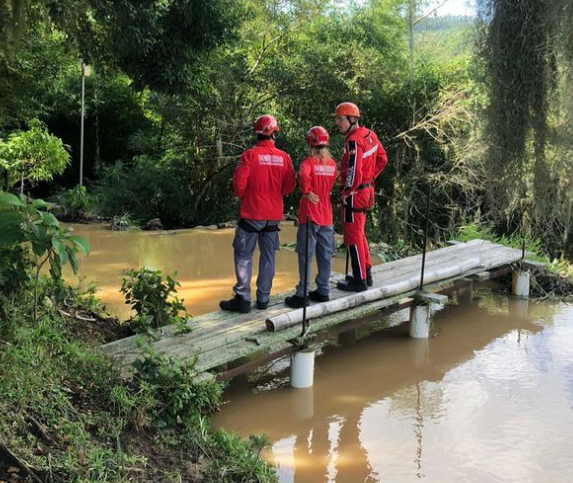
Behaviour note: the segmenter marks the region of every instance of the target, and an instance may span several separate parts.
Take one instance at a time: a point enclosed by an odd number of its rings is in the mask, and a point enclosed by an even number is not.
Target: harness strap
[[[237,225],[244,231],[250,233],[258,233],[275,232],[280,231],[279,225],[268,225],[259,230],[254,227],[245,220],[241,219]]]
[[[372,182],[365,182],[357,187],[355,191],[357,191],[368,188],[374,186]]]

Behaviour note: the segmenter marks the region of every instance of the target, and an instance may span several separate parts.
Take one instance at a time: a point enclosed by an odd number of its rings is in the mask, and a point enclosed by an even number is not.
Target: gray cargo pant
[[[320,226],[310,221],[309,226],[309,247],[307,259],[308,265],[308,280],[307,287],[310,287],[310,277],[312,258],[315,252],[317,261],[318,271],[315,281],[317,286],[318,294],[329,296],[329,282],[331,270],[331,260],[334,253],[334,232],[332,226]],[[299,283],[296,288],[296,295],[301,298],[304,297],[304,256],[305,246],[306,224],[302,224],[298,227],[296,250],[298,254],[299,272]]]
[[[244,220],[256,231],[250,232],[246,231],[239,226],[236,228],[235,237],[233,243],[235,268],[237,283],[233,288],[234,292],[246,300],[251,301],[252,260],[257,242],[260,252],[256,297],[258,301],[263,303],[268,301],[270,294],[275,273],[275,252],[279,247],[279,238],[278,231],[265,232],[261,231],[266,227],[275,227],[279,225],[279,220],[249,220]]]

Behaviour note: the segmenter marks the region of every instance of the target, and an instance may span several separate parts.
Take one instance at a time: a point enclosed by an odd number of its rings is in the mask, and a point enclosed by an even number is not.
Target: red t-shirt
[[[309,156],[302,161],[299,170],[299,186],[303,195],[312,192],[319,197],[319,201],[316,205],[306,198],[302,198],[300,202],[299,213],[299,223],[306,223],[307,215],[309,215],[311,221],[320,226],[329,226],[333,224],[332,209],[330,199],[330,193],[332,188],[336,181],[337,171],[335,162],[329,158],[324,164],[321,160]]]
[[[233,177],[233,187],[235,196],[240,199],[239,218],[258,220],[283,220],[283,197],[293,191],[296,185],[296,179],[291,159],[285,152],[276,148],[272,140],[264,140],[257,143],[254,147],[247,150],[242,154],[240,160]]]

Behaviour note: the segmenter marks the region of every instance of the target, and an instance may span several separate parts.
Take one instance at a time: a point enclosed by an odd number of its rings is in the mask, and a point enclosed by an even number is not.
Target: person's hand
[[[314,204],[318,204],[320,200],[319,196],[312,192],[310,192],[305,195],[305,196],[310,202]]]
[[[349,190],[351,189],[349,188],[344,187],[341,191],[341,201],[344,207],[345,206],[347,205],[347,198],[357,193]]]

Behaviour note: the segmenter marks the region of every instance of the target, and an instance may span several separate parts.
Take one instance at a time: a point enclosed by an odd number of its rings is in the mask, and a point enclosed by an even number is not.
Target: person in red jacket
[[[288,154],[275,147],[275,140],[280,130],[276,119],[269,115],[262,115],[255,121],[254,130],[257,136],[257,144],[243,153],[233,176],[234,195],[240,199],[239,216],[240,220],[236,230],[233,244],[235,269],[237,282],[233,289],[235,294],[232,299],[220,302],[220,308],[224,310],[247,313],[251,311],[251,294],[252,260],[257,241],[260,252],[256,299],[257,308],[262,310],[267,308],[275,271],[275,252],[279,247],[279,223],[283,216],[283,197],[295,189],[296,179],[291,160]]]
[[[366,213],[374,204],[374,181],[384,169],[388,162],[386,152],[374,132],[358,124],[360,113],[358,108],[354,103],[344,102],[337,106],[335,111],[336,125],[339,131],[346,136],[343,155],[340,168],[340,182],[344,243],[348,251],[352,268],[352,277],[348,277],[344,282],[338,282],[337,287],[342,290],[359,292],[365,290],[372,285],[371,262],[367,239],[365,233]]]
[[[304,306],[305,243],[308,229],[309,249],[306,257],[308,278],[306,286],[310,286],[310,268],[313,256],[316,251],[318,271],[316,280],[317,289],[308,293],[310,300],[321,302],[329,301],[329,283],[331,268],[331,261],[334,251],[334,242],[333,220],[330,193],[336,181],[336,164],[332,159],[328,151],[329,139],[328,131],[320,126],[310,128],[306,138],[309,149],[309,154],[302,162],[299,169],[299,187],[302,194],[298,215],[299,226],[297,237],[297,247],[299,270],[299,282],[297,286],[295,295],[285,298],[285,305],[294,308],[299,308]]]

